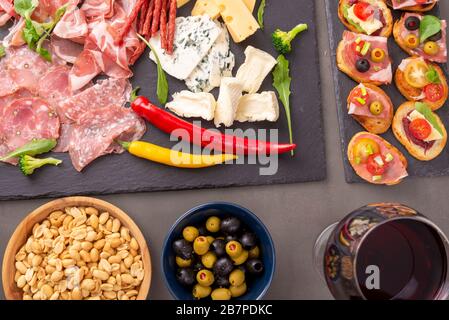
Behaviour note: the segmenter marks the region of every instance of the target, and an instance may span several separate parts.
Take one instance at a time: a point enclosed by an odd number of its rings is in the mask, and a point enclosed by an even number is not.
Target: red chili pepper
[[[137,114],[145,119],[161,130],[169,134],[176,130],[182,130],[188,134],[188,137],[182,136],[182,138],[186,139],[191,143],[198,143],[203,147],[228,153],[249,155],[264,154],[280,154],[290,152],[296,148],[296,144],[278,144],[223,134],[215,130],[210,130],[200,127],[181,119],[162,109],[155,106],[145,97],[139,96],[132,102],[131,107]]]

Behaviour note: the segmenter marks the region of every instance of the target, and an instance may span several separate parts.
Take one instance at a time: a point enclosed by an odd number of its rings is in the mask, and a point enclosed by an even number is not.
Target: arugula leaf
[[[435,115],[432,111],[430,107],[425,103],[420,102],[416,102],[415,105],[415,109],[424,116],[429,123],[442,135],[443,135],[443,131],[439,124],[437,119]]]
[[[429,65],[429,69],[426,73],[426,77],[429,82],[436,84],[440,84],[441,82],[440,77],[437,71],[433,66]]]
[[[25,18],[28,20],[31,19],[31,15],[39,4],[39,0],[14,0],[14,8],[16,13]]]
[[[26,20],[25,25],[22,36],[25,41],[31,49],[34,49],[36,45],[35,45],[38,40],[39,40],[40,36],[37,32],[31,20]]]
[[[261,0],[261,2],[258,9],[258,22],[262,30],[264,29],[264,16],[266,4],[266,0]]]
[[[425,15],[421,21],[419,29],[420,39],[420,43],[424,43],[425,40],[441,31],[442,27],[442,25],[441,20],[437,17],[430,15]]]
[[[289,66],[289,62],[284,55],[280,55],[277,59],[277,64],[273,72],[273,85],[277,91],[280,99],[284,107],[286,114],[288,124],[290,143],[293,143],[292,125],[291,121],[290,102],[290,96],[291,92],[290,88],[291,84],[291,80]],[[294,150],[290,153],[294,156]]]
[[[156,52],[150,43],[143,37],[139,34],[137,34],[140,39],[148,46],[154,55],[156,59],[157,65],[157,71],[158,75],[157,84],[157,93],[158,99],[161,104],[166,104],[168,97],[169,87],[167,79],[164,71],[161,64],[158,56]]]
[[[0,45],[0,58],[4,57],[6,54],[5,47],[2,45]]]

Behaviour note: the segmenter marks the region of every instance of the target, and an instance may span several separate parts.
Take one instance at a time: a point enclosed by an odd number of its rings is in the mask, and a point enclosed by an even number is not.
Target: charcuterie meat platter
[[[51,16],[60,19],[56,25],[35,23],[41,13],[40,6],[32,10],[28,7],[36,1],[16,1],[22,4],[20,12],[0,29],[0,37],[9,43],[25,41],[30,45],[7,47],[6,56],[0,60],[0,67],[12,75],[13,87],[0,87],[0,105],[5,110],[0,148],[1,157],[22,147],[37,149],[41,152],[20,153],[17,158],[6,159],[8,163],[0,163],[0,200],[87,194],[102,194],[294,183],[324,180],[326,176],[317,39],[314,1],[285,0],[266,3],[263,30],[259,29],[246,39],[229,23],[218,17],[219,23],[214,24],[211,18],[191,17],[196,1],[178,1],[176,26],[171,24],[172,1],[165,1],[166,29],[158,32],[165,35],[166,43],[156,37],[143,37],[146,41],[136,37],[146,20],[142,17],[134,24],[127,26],[127,18],[135,14],[133,7],[145,8],[161,1],[116,1],[112,16],[102,13],[101,19],[95,20],[98,8],[90,7],[95,1],[62,1],[68,4],[59,12],[57,7]],[[247,105],[254,101],[264,101],[278,108],[254,115],[249,107],[243,112],[233,115],[229,124],[229,114],[215,112],[215,120],[207,119],[206,101],[193,93],[185,94],[186,90],[206,92],[211,100],[218,99],[217,108],[225,108],[225,93],[232,91],[234,78],[252,50],[257,54],[262,53],[276,59],[279,55],[272,43],[272,33],[277,29],[289,30],[298,24],[308,24],[308,30],[301,33],[292,45],[292,51],[286,56],[290,65],[291,87],[290,104],[293,141],[296,145],[295,153],[285,152],[270,160],[244,154],[238,156],[242,164],[229,163],[198,169],[172,167],[164,164],[172,160],[154,156],[180,143],[164,131],[164,122],[155,123],[134,113],[130,106],[131,91],[140,86],[139,95],[149,100],[156,113],[170,120],[174,116],[207,129],[219,127],[220,133],[232,129],[254,129],[277,130],[279,143],[289,142],[289,129],[285,110],[273,85],[273,77],[271,68],[260,84],[249,81],[243,82],[253,86],[239,90],[248,92]],[[227,64],[229,81],[220,80],[218,84],[203,83],[192,76],[192,70],[198,70],[199,61],[214,48],[219,52],[218,35],[213,40],[215,30],[225,30],[227,26],[229,31],[227,42],[234,57],[234,69]],[[210,40],[204,39],[191,45],[198,52],[206,51],[202,56],[188,55],[185,50],[178,61],[173,56],[180,52],[182,27],[193,22],[211,26]],[[181,102],[175,103],[173,108],[165,108],[161,101],[161,74],[153,52],[150,58],[147,42],[153,47],[168,83],[168,102],[173,101],[176,92],[180,101],[195,101],[202,108],[196,118],[189,118],[186,109],[180,110]],[[55,162],[24,175],[22,161],[28,161],[27,157],[51,157],[61,161]],[[121,38],[120,48],[126,47],[124,55],[108,47],[110,35]],[[22,82],[14,78],[30,68],[38,78]],[[181,151],[196,154],[203,149],[185,142]],[[116,34],[109,32],[106,37],[102,32],[119,23],[124,23]],[[19,113],[29,111],[27,123],[16,121]],[[63,79],[68,71],[70,91],[67,98]],[[43,38],[38,25],[52,31],[51,36]],[[252,8],[252,14],[257,20],[260,0]],[[23,28],[27,36],[18,39],[18,28]],[[33,25],[27,22],[27,11],[32,12]],[[129,141],[143,140],[145,144],[134,146]],[[272,166],[268,174],[261,174],[261,168]],[[134,38],[124,32],[135,28]],[[57,147],[47,143],[57,137]],[[173,55],[166,54],[159,46],[165,46],[166,52],[174,51]],[[86,19],[87,25],[79,25],[79,19]],[[144,159],[134,156],[142,150]],[[67,134],[70,130],[70,139],[62,141]],[[40,133],[39,137],[33,136],[37,129]],[[269,135],[258,140],[270,140]],[[55,125],[55,117],[59,117],[59,123]],[[27,138],[34,145],[25,144]]]

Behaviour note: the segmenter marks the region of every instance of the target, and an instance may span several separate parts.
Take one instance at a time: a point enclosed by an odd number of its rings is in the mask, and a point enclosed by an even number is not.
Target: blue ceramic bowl
[[[259,277],[252,279],[250,285],[246,294],[239,298],[239,300],[257,300],[262,299],[270,286],[274,275],[276,261],[274,244],[268,230],[258,217],[247,209],[231,203],[219,202],[214,202],[195,207],[187,212],[177,220],[171,228],[164,242],[161,260],[165,283],[171,294],[175,299],[182,300],[193,300],[191,289],[181,286],[176,279],[176,274],[177,266],[175,260],[175,254],[172,248],[172,243],[182,237],[182,231],[185,227],[190,225],[197,226],[205,223],[208,217],[213,216],[217,216],[221,218],[228,216],[233,216],[241,220],[250,230],[256,234],[259,240],[259,246],[261,250],[261,258],[264,264],[264,273]]]

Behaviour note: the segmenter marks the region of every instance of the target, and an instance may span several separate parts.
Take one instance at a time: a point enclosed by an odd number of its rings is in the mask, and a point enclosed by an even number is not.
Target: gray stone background
[[[328,177],[326,181],[316,183],[208,190],[184,191],[106,196],[101,198],[120,207],[130,215],[141,228],[149,244],[153,261],[153,278],[149,298],[154,299],[167,299],[171,298],[163,282],[160,267],[160,252],[166,232],[180,215],[194,206],[211,201],[226,201],[238,203],[250,209],[262,219],[269,229],[276,245],[278,263],[275,277],[266,299],[328,299],[332,298],[324,283],[315,270],[312,261],[312,251],[316,237],[328,225],[338,220],[351,211],[367,203],[391,201],[404,203],[419,210],[438,224],[449,235],[449,178],[421,178],[407,179],[397,187],[380,187],[364,184],[347,184],[344,178],[342,156],[340,147],[336,109],[331,72],[331,60],[330,56],[324,4],[324,0],[317,0],[317,15],[319,38],[323,102],[326,140],[327,166]],[[49,200],[37,200],[0,202],[0,256],[2,257],[9,238],[17,225],[29,212]],[[445,0],[441,0],[442,18],[449,19],[449,3]],[[0,298],[4,299],[3,289],[0,290]]]

